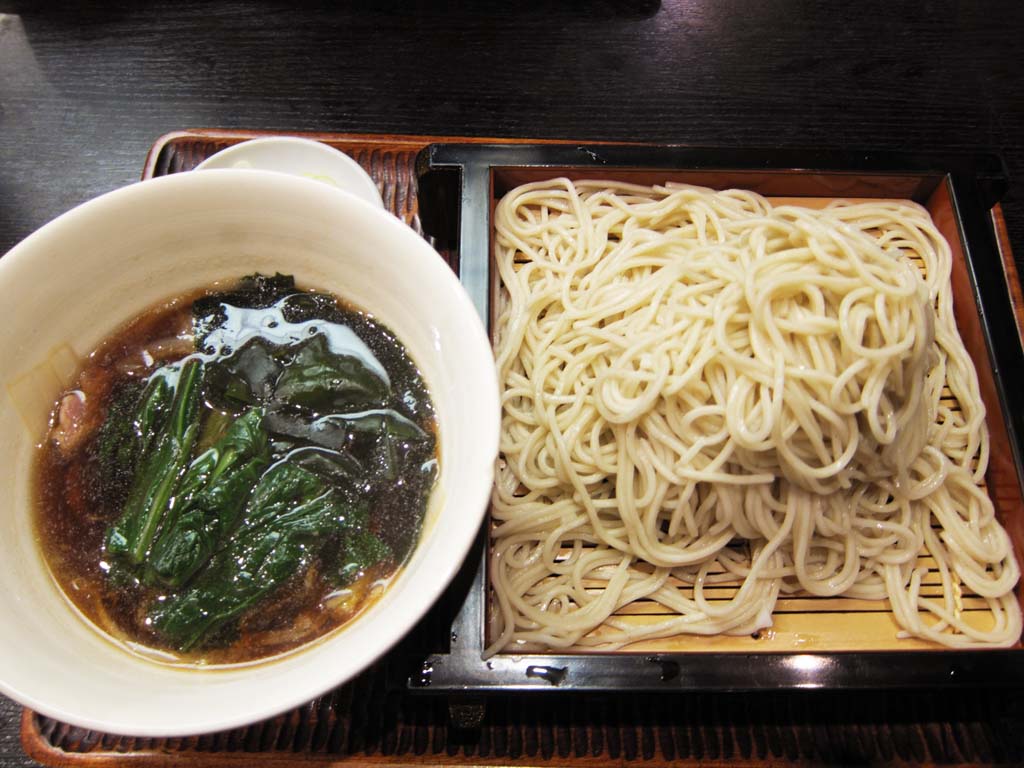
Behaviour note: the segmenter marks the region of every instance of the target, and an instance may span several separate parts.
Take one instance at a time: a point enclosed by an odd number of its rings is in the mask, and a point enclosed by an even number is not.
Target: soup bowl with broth
[[[5,489],[0,511],[0,691],[44,714],[87,728],[141,736],[190,735],[244,725],[296,706],[354,677],[399,640],[431,607],[462,564],[484,517],[497,449],[499,406],[493,360],[483,325],[453,272],[427,243],[397,218],[343,191],[306,179],[252,170],[211,170],[147,180],[88,202],[46,225],[0,259],[0,299],[10,314],[0,345],[0,471]],[[234,482],[249,471],[252,483]]]

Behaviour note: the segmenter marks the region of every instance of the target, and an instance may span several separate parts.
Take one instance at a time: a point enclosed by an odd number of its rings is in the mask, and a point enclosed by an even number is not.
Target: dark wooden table
[[[726,147],[851,148],[948,152],[996,151],[1004,156],[1012,181],[1002,205],[1019,265],[1024,247],[1024,3],[786,2],[782,0],[639,0],[460,2],[304,0],[64,3],[0,1],[0,253],[72,205],[138,179],[148,147],[163,133],[186,127],[660,141]],[[0,697],[0,766],[29,765],[17,742],[20,707]]]

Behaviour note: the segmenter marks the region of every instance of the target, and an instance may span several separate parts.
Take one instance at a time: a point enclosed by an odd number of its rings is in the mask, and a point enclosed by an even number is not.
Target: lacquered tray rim
[[[982,684],[1009,688],[1024,683],[1024,647],[970,651],[948,649],[876,651],[849,650],[814,653],[782,652],[616,653],[503,653],[485,661],[480,654],[483,647],[486,544],[482,536],[481,559],[469,598],[453,629],[453,637],[470,637],[468,647],[460,640],[448,654],[433,654],[424,661],[422,673],[410,675],[405,682],[412,689],[439,691],[580,690],[716,690],[729,691],[788,688],[943,688]],[[458,161],[459,155],[479,156],[468,162],[486,169],[487,174],[512,168],[565,169],[587,172],[657,169],[808,174],[889,175],[937,177],[979,194],[994,227],[993,209],[998,210],[998,198],[1005,190],[1005,167],[997,154],[944,155],[856,152],[841,150],[742,150],[661,145],[588,145],[572,142],[536,144],[472,142],[428,146],[420,163],[424,170],[460,167],[462,189],[472,183],[467,163]],[[969,272],[990,356],[995,348],[972,260],[976,243],[968,242],[962,207],[976,208],[977,201],[951,189]],[[1024,430],[1013,430],[1004,381],[995,377],[1010,440],[1017,454],[1018,483],[1021,476],[1020,443]],[[1004,298],[1014,296],[1003,259],[1009,255],[1008,243],[998,246]],[[476,211],[465,205],[460,212],[463,239],[469,225],[480,229],[479,204]],[[644,153],[677,153],[677,163],[653,164],[636,159]],[[481,178],[464,198],[481,199]],[[1009,303],[1014,320],[1019,323],[1019,308]],[[482,285],[473,285],[470,292],[482,292]],[[460,244],[460,267],[466,257]]]

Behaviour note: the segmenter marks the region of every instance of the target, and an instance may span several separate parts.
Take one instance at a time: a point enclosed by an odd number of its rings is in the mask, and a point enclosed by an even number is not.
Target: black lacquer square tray
[[[1005,173],[997,156],[935,157],[928,155],[806,151],[728,150],[665,146],[452,143],[429,145],[418,159],[422,218],[427,229],[458,252],[458,272],[483,317],[491,318],[496,279],[491,268],[491,217],[496,200],[517,184],[557,177],[610,179],[644,184],[677,181],[720,189],[749,188],[770,198],[811,202],[838,199],[911,199],[925,206],[954,250],[953,287],[959,328],[978,369],[993,440],[993,462],[987,477],[988,491],[1019,552],[1024,551],[1020,458],[1024,449],[1024,398],[1018,385],[1024,370],[1019,334],[991,214],[1005,188]],[[897,639],[884,606],[836,607],[837,601],[803,599],[784,606],[772,632],[735,640],[694,637],[629,646],[622,652],[503,654],[484,659],[488,585],[481,564],[454,623],[446,651],[430,655],[408,684],[435,690],[474,691],[534,689],[652,691],[677,690],[748,690],[790,688],[927,688],[969,685],[1012,686],[1024,683],[1024,656],[1019,649],[951,652]],[[479,557],[486,558],[486,545],[482,540]]]

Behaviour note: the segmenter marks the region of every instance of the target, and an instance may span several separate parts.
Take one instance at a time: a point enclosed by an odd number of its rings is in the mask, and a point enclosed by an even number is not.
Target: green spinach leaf
[[[199,396],[203,365],[200,360],[193,358],[186,361],[179,371],[166,421],[138,460],[139,469],[121,516],[108,533],[105,544],[107,553],[114,557],[120,557],[137,566],[145,560],[174,492],[177,483],[187,463],[199,429]],[[151,398],[146,398],[143,403],[139,418],[149,418]]]
[[[265,472],[246,506],[243,520],[228,544],[198,576],[188,588],[152,606],[150,615],[155,629],[168,643],[182,651],[188,651],[222,630],[227,623],[240,617],[245,611],[304,571],[317,558],[326,538],[345,528],[353,506],[315,475],[294,464],[282,461]]]
[[[158,581],[173,587],[181,587],[211,558],[223,539],[232,532],[249,495],[269,462],[266,433],[261,429],[262,412],[254,408],[234,421],[219,441],[193,461],[180,482],[176,499],[165,519],[158,539],[154,542],[149,560],[149,581]]]

